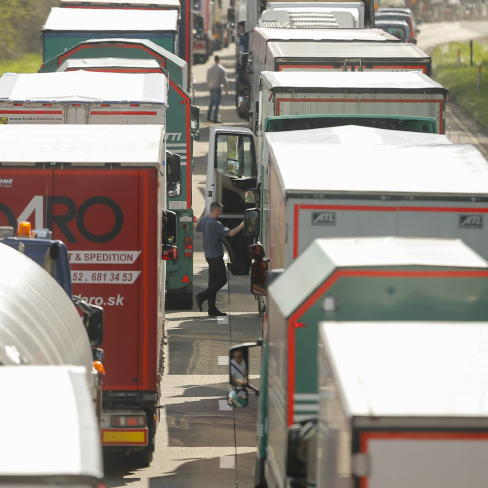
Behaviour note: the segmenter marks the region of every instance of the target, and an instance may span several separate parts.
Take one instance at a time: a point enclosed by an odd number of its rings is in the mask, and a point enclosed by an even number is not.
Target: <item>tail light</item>
[[[168,261],[177,260],[178,256],[178,248],[175,246],[165,246],[164,250],[163,248],[162,258],[164,261]]]
[[[193,238],[190,236],[184,238],[184,256],[187,257],[192,257],[193,255]]]
[[[146,427],[146,415],[116,415],[111,417],[111,427]]]

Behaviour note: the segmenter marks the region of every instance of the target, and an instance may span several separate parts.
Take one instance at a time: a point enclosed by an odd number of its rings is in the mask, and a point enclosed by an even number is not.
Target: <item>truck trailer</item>
[[[166,275],[167,279],[166,300],[167,305],[176,308],[192,308],[193,302],[193,231],[192,188],[192,156],[193,152],[192,121],[192,116],[194,112],[189,94],[169,78],[168,83],[168,108],[166,114],[166,124],[167,128],[166,141],[167,150],[179,155],[182,169],[178,183],[168,184],[168,208],[176,213],[177,221],[177,231],[175,244],[179,250],[178,257],[174,260],[167,263]],[[163,68],[153,59],[135,60],[137,59],[103,58],[80,59],[76,58],[65,61],[58,71],[72,71],[82,69],[86,71],[107,72],[136,73],[141,71],[148,72],[162,73]],[[148,67],[147,63],[152,63],[152,68]]]
[[[45,488],[56,486],[71,488],[104,488],[102,454],[100,446],[99,428],[90,399],[90,394],[84,379],[85,371],[83,367],[69,366],[42,366],[38,365],[8,366],[4,364],[0,369],[0,383],[5,392],[0,403],[0,450],[2,454],[0,461],[0,486],[22,488],[32,487]]]
[[[421,72],[338,72],[330,71],[314,72],[296,71],[270,72],[264,71],[261,75],[259,98],[259,111],[255,117],[256,134],[261,137],[264,132],[338,126],[337,120],[344,116],[369,115],[371,119],[371,125],[376,127],[441,133],[445,133],[445,108],[447,100],[447,90],[442,86]],[[397,121],[403,121],[399,128]]]
[[[431,75],[431,58],[414,45],[401,43],[337,42],[268,42],[266,46],[266,52],[264,57],[253,56],[252,84],[253,92],[251,106],[255,108],[259,93],[259,80],[263,71],[375,71],[420,71],[429,76]]]
[[[340,200],[349,194],[348,171],[358,171],[348,166],[349,151],[352,151],[351,162],[361,166],[361,173],[368,171],[368,165],[375,169],[375,146],[388,145],[391,156],[377,166],[382,169],[390,160],[393,166],[387,170],[383,190],[387,196],[391,193],[386,180],[392,180],[392,190],[398,183],[395,176],[397,155],[413,144],[438,146],[451,144],[445,135],[380,129],[356,126],[342,126],[331,128],[266,133],[260,159],[257,156],[254,137],[250,129],[227,127],[214,127],[210,129],[206,185],[206,209],[215,200],[223,203],[224,207],[221,221],[230,228],[238,224],[248,211],[250,222],[253,214],[259,213],[259,222],[245,233],[228,239],[233,252],[231,270],[244,274],[248,273],[250,264],[245,248],[252,242],[251,236],[263,245],[268,257],[272,257],[271,268],[283,268],[311,243],[313,238],[328,235],[337,228],[333,225],[312,225],[311,216],[307,214],[303,221],[311,226],[300,230],[300,245],[292,252],[294,227],[295,223],[293,210],[288,207],[291,195],[285,185],[301,187],[296,193],[300,200],[310,195],[306,205],[313,205],[315,199],[333,198],[335,190],[326,190],[329,179],[329,171],[342,175],[342,164],[346,167],[342,176],[345,190]],[[282,164],[270,153],[281,144],[290,149],[288,161],[282,174]],[[484,158],[474,149],[469,149],[466,153],[471,155],[482,170],[485,164]],[[425,173],[423,165],[431,164],[427,155],[417,170]],[[288,235],[278,242],[274,242],[285,228],[289,229]],[[312,174],[307,171],[309,161],[315,161]],[[410,167],[407,159],[403,161],[404,170],[407,174]],[[334,161],[328,159],[328,150],[333,148]],[[347,235],[353,237],[355,229],[352,224]],[[344,229],[340,228],[333,236],[343,236]],[[304,190],[301,186],[307,184],[317,190]],[[374,146],[365,151],[366,159],[362,154],[363,146]],[[271,186],[271,173],[274,177],[273,185],[279,185],[275,190]],[[375,180],[374,171],[366,180]],[[289,169],[292,173],[289,180],[285,175]],[[353,123],[360,123],[364,120],[357,118]],[[394,190],[399,199],[402,192]],[[278,157],[285,157],[286,149]],[[408,148],[410,155],[416,151]],[[302,165],[296,165],[296,161],[302,161]],[[364,198],[370,198],[366,190]],[[458,151],[462,162],[462,151]],[[439,171],[443,171],[439,160]],[[368,115],[364,122],[368,125]],[[298,206],[306,202],[298,201]],[[439,178],[433,175],[431,179]]]
[[[35,74],[7,74],[0,78],[0,117],[10,124],[27,123],[128,124],[166,124],[165,133],[167,148],[180,156],[183,171],[178,171],[177,181],[168,181],[168,208],[177,212],[177,231],[175,245],[179,248],[178,256],[167,268],[167,293],[168,303],[175,307],[187,308],[192,306],[193,264],[193,212],[191,206],[191,156],[192,152],[191,123],[191,105],[189,95],[175,83],[170,81],[168,90],[166,78],[156,66],[151,69],[160,73],[129,73],[139,68],[122,67],[123,74],[117,73],[116,65],[122,62],[106,60],[102,68],[102,57],[95,60],[81,60],[84,70]],[[94,73],[87,69],[89,63],[94,63]],[[136,60],[127,60],[125,64],[137,65]],[[172,107],[167,109],[168,99],[172,102]]]
[[[287,43],[312,43],[310,48],[304,47],[308,52],[312,52],[312,48],[317,49],[320,42],[360,42],[375,43],[392,42],[399,43],[398,39],[383,31],[375,28],[365,29],[294,29],[257,27],[253,32],[241,35],[240,42],[246,41],[237,60],[236,73],[236,105],[239,115],[256,112],[255,102],[250,103],[255,89],[258,89],[260,77],[253,74],[256,68],[260,74],[267,58],[268,44],[272,42]],[[275,67],[270,67],[266,69],[273,72]]]
[[[53,7],[42,29],[43,62],[45,62],[71,48],[80,42],[90,39],[113,37],[126,37],[150,40],[171,52],[178,53],[178,10],[138,10],[116,9],[98,9],[94,8],[84,9],[63,8]]]
[[[34,228],[51,228],[54,238],[64,241],[69,247],[72,272],[73,291],[90,303],[104,307],[104,339],[106,374],[103,387],[102,442],[104,446],[132,453],[139,464],[148,464],[154,449],[154,438],[159,416],[160,380],[164,364],[162,353],[164,334],[165,259],[170,259],[175,249],[166,245],[174,240],[166,221],[166,190],[165,131],[162,125],[0,125],[0,178],[3,187],[0,196],[0,224],[14,226],[18,219],[31,221]]]
[[[454,321],[475,322],[484,320],[488,313],[488,302],[484,299],[488,286],[488,263],[459,240],[402,238],[356,238],[318,239],[269,286],[268,313],[264,324],[258,423],[258,448],[257,459],[258,479],[265,479],[268,487],[296,486],[305,486],[303,476],[295,472],[292,477],[287,462],[293,455],[288,446],[288,439],[298,423],[316,419],[318,414],[317,333],[320,321],[402,321],[415,328],[417,321]],[[259,341],[233,347],[231,351],[240,350],[244,357],[249,357],[249,347],[260,345]]]
[[[192,33],[193,27],[191,5],[191,0],[174,0],[97,0],[61,0],[61,7],[79,8],[88,9],[115,9],[138,10],[174,10],[179,13],[178,24],[178,48],[176,52],[180,58],[186,61],[191,74],[193,61],[192,50]],[[187,89],[191,88],[187,85]]]
[[[429,488],[434,486],[471,488],[483,486],[488,475],[486,460],[488,453],[488,406],[485,399],[488,385],[485,373],[486,359],[485,341],[488,337],[487,323],[390,322],[332,322],[321,323],[319,336],[320,408],[317,444],[316,483],[317,488],[332,486],[356,486],[374,488],[408,487]]]

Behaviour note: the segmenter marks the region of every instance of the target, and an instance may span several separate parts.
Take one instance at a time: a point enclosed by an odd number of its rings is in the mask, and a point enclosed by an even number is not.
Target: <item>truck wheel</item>
[[[153,459],[153,448],[149,446],[142,450],[131,453],[129,458],[131,463],[134,467],[142,468],[143,467],[148,467],[151,463]]]
[[[186,291],[183,293],[168,293],[166,297],[166,308],[174,310],[192,310],[194,301],[193,294],[193,288],[190,292]]]

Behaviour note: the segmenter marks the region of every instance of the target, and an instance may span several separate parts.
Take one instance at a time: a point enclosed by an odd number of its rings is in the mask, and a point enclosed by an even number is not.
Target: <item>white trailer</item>
[[[488,340],[488,327],[486,323],[427,323],[323,322],[319,330],[319,363],[320,407],[317,446],[316,487],[323,488],[331,486],[373,488],[433,488],[476,488],[484,486],[488,477],[488,385],[486,344]]]
[[[103,486],[103,467],[99,428],[93,407],[90,401],[90,394],[84,379],[85,369],[81,367],[69,366],[2,366],[0,370],[0,383],[4,392],[0,406],[0,453],[0,486],[23,488],[60,486],[82,488],[99,488]]]
[[[370,147],[363,158],[361,149],[365,146],[390,145],[390,152],[382,163],[387,169],[390,160],[394,166],[398,154],[402,154],[406,145],[450,145],[449,139],[445,135],[413,132],[396,131],[354,126],[342,126],[331,128],[271,133],[267,133],[261,156],[257,161],[254,139],[251,130],[238,127],[214,127],[210,129],[206,185],[206,205],[207,211],[212,201],[221,201],[224,206],[222,218],[227,227],[240,223],[248,208],[257,206],[261,216],[261,228],[257,238],[265,244],[268,254],[268,223],[272,221],[282,230],[286,227],[290,233],[293,229],[293,211],[287,225],[288,211],[281,212],[281,205],[291,205],[289,190],[296,184],[300,187],[308,182],[310,186],[316,185],[318,195],[326,191],[329,172],[344,163],[345,171],[337,170],[343,179],[344,191],[348,191],[347,171],[356,160],[358,166],[365,165],[360,172],[366,172],[370,160],[375,161],[374,149]],[[275,200],[270,204],[271,172],[281,172],[285,164],[283,171],[293,173],[282,188],[276,190]],[[246,239],[241,233],[230,241],[234,254],[234,263],[247,261]],[[270,148],[292,148],[287,163],[283,162],[281,154],[277,160],[270,152]],[[277,244],[286,255],[285,265],[291,260],[292,233],[285,244]],[[324,236],[323,232],[334,230],[327,226],[313,227],[315,237]],[[485,160],[475,149],[470,150],[483,168]],[[427,155],[416,167],[425,173],[422,165],[431,164]],[[400,163],[405,166],[403,170],[408,173],[410,167],[407,158]],[[302,251],[313,239],[308,237],[300,247]],[[314,191],[305,191],[310,194],[309,200],[314,200]],[[394,171],[388,177],[396,182]],[[333,149],[333,159],[328,158],[329,151]],[[375,174],[370,174],[368,180],[374,180]],[[352,163],[348,162],[348,154],[351,154]],[[388,193],[388,187],[385,183],[383,190]],[[349,235],[353,235],[353,229],[348,229]],[[282,181],[280,176],[273,184]],[[308,163],[313,164],[309,173]],[[415,151],[410,148],[409,157]],[[300,176],[294,181],[295,174]],[[278,239],[279,233],[273,236]],[[281,258],[278,263],[284,264]],[[303,147],[303,157],[300,153]],[[297,193],[302,194],[301,188]],[[272,166],[278,169],[271,170]]]
[[[337,120],[345,116],[369,116],[372,120],[393,118],[393,121],[404,120],[419,125],[417,131],[445,133],[445,109],[448,90],[421,72],[303,72],[265,72],[261,75],[259,99],[259,112],[256,118],[256,134],[261,137],[264,132],[341,125]],[[391,128],[387,125],[379,126],[385,128]]]
[[[102,73],[79,70],[80,71],[27,74],[6,73],[0,79],[0,122],[13,124],[165,124],[167,104],[167,79],[165,75],[154,73],[144,74]]]
[[[484,258],[488,257],[488,234],[485,220],[488,209],[488,166],[486,160],[477,149],[469,145],[392,146],[359,144],[351,146],[289,141],[270,144],[269,164],[264,168],[261,182],[260,227],[258,238],[263,244],[273,269],[285,268],[318,237],[365,237],[382,236],[459,238]]]

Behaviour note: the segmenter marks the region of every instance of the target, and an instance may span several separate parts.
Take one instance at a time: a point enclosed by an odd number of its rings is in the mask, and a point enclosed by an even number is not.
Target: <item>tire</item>
[[[189,291],[191,292],[186,291],[183,293],[168,293],[166,297],[166,308],[174,310],[191,310],[193,307],[194,299],[193,294],[193,290]]]
[[[152,447],[149,446],[141,450],[133,452],[129,455],[129,460],[132,466],[140,468],[147,467],[152,463],[153,457],[154,452]]]

